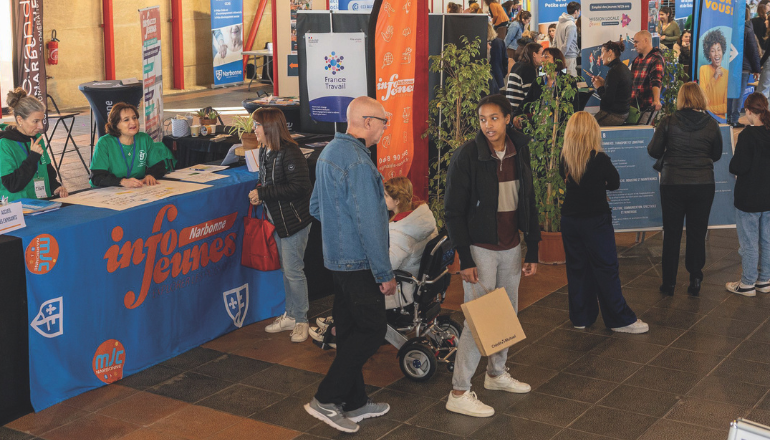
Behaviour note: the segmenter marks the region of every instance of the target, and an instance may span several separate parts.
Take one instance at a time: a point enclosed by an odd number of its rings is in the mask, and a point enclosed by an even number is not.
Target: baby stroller
[[[453,371],[455,354],[463,327],[446,315],[439,316],[451,277],[448,267],[454,260],[455,252],[448,237],[439,235],[427,243],[421,259],[419,272],[414,275],[402,270],[395,270],[395,277],[399,287],[396,295],[401,295],[403,284],[411,284],[415,286],[413,302],[387,311],[388,326],[385,340],[399,349],[398,356],[400,368],[405,376],[415,381],[427,381],[435,372],[439,363],[446,364],[448,371]]]

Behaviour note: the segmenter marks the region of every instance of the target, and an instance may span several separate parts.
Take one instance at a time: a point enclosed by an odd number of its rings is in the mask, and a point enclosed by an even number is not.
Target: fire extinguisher
[[[56,37],[56,30],[52,30],[52,39],[47,44],[48,54],[47,61],[49,65],[58,65],[58,47],[59,41]]]

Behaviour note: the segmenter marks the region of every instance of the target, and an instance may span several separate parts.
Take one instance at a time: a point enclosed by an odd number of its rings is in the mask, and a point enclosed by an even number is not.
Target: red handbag
[[[265,210],[263,206],[261,217],[253,217],[253,205],[250,205],[248,215],[244,217],[244,233],[241,262],[243,266],[263,271],[271,271],[280,269],[281,267],[277,246],[274,235],[275,227],[265,216]]]

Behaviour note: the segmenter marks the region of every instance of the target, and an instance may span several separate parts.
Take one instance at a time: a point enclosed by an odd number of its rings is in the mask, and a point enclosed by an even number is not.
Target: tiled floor
[[[540,266],[536,276],[522,279],[520,318],[528,338],[509,350],[510,374],[532,385],[533,391],[525,396],[484,390],[482,366],[472,381],[481,400],[496,407],[497,415],[483,420],[448,413],[443,406],[451,385],[451,374],[441,367],[428,383],[415,383],[401,376],[393,348],[385,345],[366,366],[365,375],[373,399],[390,403],[392,410],[383,417],[362,422],[358,438],[431,439],[463,437],[477,439],[725,439],[730,421],[740,416],[770,424],[770,296],[761,294],[751,299],[726,293],[723,282],[736,279],[741,271],[735,230],[712,231],[707,246],[708,264],[700,298],[687,297],[684,267],[675,297],[663,297],[658,293],[661,240],[660,233],[633,247],[634,234],[617,234],[625,297],[635,312],[652,326],[649,335],[615,334],[604,328],[601,320],[586,330],[574,330],[568,320],[564,266]],[[334,351],[322,351],[311,343],[291,344],[287,334],[266,334],[266,320],[231,333],[117,383],[84,394],[0,428],[0,439],[242,439],[341,438],[346,437],[306,414],[302,407],[312,396],[334,356]],[[456,279],[450,288],[446,311],[459,318],[460,287]],[[311,304],[312,318],[330,314],[331,296]]]

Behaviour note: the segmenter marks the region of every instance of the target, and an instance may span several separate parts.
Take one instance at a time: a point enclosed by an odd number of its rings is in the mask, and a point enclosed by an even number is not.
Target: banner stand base
[[[218,85],[214,84],[211,84],[211,89],[220,88],[224,88],[245,85],[245,81],[239,81],[241,82],[237,82],[231,83]]]

